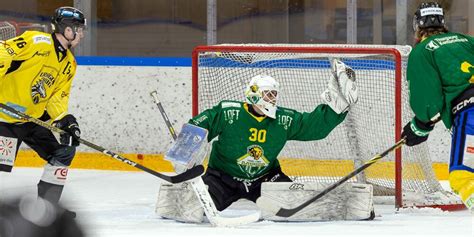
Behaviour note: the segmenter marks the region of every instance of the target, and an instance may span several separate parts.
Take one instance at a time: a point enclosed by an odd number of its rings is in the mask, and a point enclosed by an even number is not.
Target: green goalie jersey
[[[291,109],[278,107],[275,119],[264,117],[256,117],[248,112],[248,104],[235,101],[223,101],[211,109],[205,110],[188,122],[209,130],[208,140],[210,141],[216,137],[219,137],[213,144],[208,167],[226,172],[228,174],[243,180],[253,180],[265,174],[270,170],[279,166],[278,155],[288,140],[295,140],[306,141],[324,139],[337,125],[343,121],[347,113],[337,114],[327,105],[319,105],[310,113],[301,113]]]
[[[440,113],[445,126],[449,129],[452,125],[452,100],[460,94],[472,83],[474,83],[474,38],[461,34],[448,32],[450,33],[434,35],[425,39],[417,45],[410,54],[408,63],[407,74],[407,79],[409,83],[410,95],[410,104],[417,118],[425,122],[431,120],[436,114]]]

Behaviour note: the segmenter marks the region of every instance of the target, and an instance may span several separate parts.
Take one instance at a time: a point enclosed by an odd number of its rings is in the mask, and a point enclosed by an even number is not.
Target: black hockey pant
[[[255,203],[257,199],[261,194],[261,184],[264,182],[291,182],[292,180],[282,172],[280,167],[275,168],[265,175],[254,181],[250,182],[244,182],[236,180],[235,178],[221,171],[213,169],[208,167],[207,171],[203,176],[203,181],[208,187],[209,192],[216,206],[217,210],[222,211],[233,203],[241,198],[247,199]]]

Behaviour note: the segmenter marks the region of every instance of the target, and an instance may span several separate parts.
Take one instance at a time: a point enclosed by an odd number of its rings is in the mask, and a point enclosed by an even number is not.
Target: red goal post
[[[251,44],[233,45],[224,45],[200,46],[194,49],[192,56],[192,89],[193,115],[213,106],[223,99],[243,100],[243,89],[253,75],[264,73],[273,76],[279,81],[282,89],[279,105],[306,112],[310,111],[321,102],[319,95],[325,88],[327,79],[330,75],[328,58],[339,58],[355,69],[359,90],[359,103],[352,108],[345,121],[324,140],[307,143],[289,142],[279,158],[284,171],[298,181],[334,182],[400,139],[402,127],[413,115],[408,103],[407,87],[405,77],[406,65],[411,46],[363,45],[331,45]],[[443,190],[432,170],[427,144],[411,148],[403,147],[387,157],[386,161],[378,162],[350,182],[368,182],[374,185],[375,193],[379,195],[394,195],[396,207],[421,206],[437,207],[447,210],[457,209],[464,206],[456,196]],[[339,148],[336,152],[327,147]]]

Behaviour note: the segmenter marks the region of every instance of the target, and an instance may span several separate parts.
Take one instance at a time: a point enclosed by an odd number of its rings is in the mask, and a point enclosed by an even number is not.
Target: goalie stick
[[[185,172],[175,176],[169,176],[155,171],[139,164],[133,161],[123,157],[115,153],[79,137],[79,142],[93,149],[101,152],[113,158],[129,165],[135,167],[148,173],[164,180],[171,183],[178,183],[186,181],[200,176],[204,172],[204,168],[202,165],[196,166],[190,169]],[[0,102],[0,108],[1,108],[9,112],[9,115],[13,117],[13,115],[23,120],[34,123],[59,134],[67,133],[61,129],[50,124],[40,120],[32,117],[26,114],[16,110]]]
[[[296,207],[289,209],[284,208],[280,208],[276,214],[277,216],[284,217],[289,217],[301,210],[322,197],[345,182],[361,172],[387,155],[391,152],[401,147],[406,142],[405,137],[402,138],[392,146],[386,150],[381,153],[376,155],[372,158],[364,163],[364,164],[353,171],[349,174],[342,178],[319,193],[315,196],[301,204]],[[441,120],[441,117],[438,117],[431,123],[434,124]]]
[[[199,177],[190,181],[194,191],[198,197],[198,198],[211,225],[221,227],[230,227],[247,224],[251,223],[256,222],[260,219],[260,212],[253,213],[248,215],[235,217],[227,217],[221,216],[214,203],[212,199],[202,178]],[[172,126],[164,109],[157,95],[157,91],[152,91],[150,94],[153,98],[155,102],[158,107],[161,114],[173,139],[176,140],[177,138],[175,131]]]

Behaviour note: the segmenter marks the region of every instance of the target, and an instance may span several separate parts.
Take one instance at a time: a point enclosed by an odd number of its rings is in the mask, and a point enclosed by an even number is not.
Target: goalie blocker
[[[172,163],[176,173],[182,173],[196,165],[201,165],[207,153],[207,135],[208,131],[197,126],[190,124],[184,124],[174,144],[171,148],[165,155],[165,159],[170,161]]]
[[[203,180],[199,177],[188,182],[176,185],[162,183],[160,187],[158,199],[155,212],[162,217],[188,223],[201,223],[204,219],[204,214],[213,226],[234,226],[246,224],[258,221],[260,217],[260,211],[247,215],[232,217],[227,217],[221,216]],[[177,173],[186,172],[187,169],[196,165],[200,166],[206,154],[207,142],[207,130],[191,124],[184,124],[180,133],[177,137],[173,146],[166,154],[166,159],[171,161]],[[171,132],[173,128],[169,125]]]
[[[375,216],[373,209],[373,190],[372,185],[368,184],[352,183],[345,183],[295,214],[289,217],[280,217],[275,215],[280,208],[292,208],[314,196],[326,188],[330,184],[314,183],[293,183],[287,182],[273,183],[269,182],[262,184],[262,192],[261,196],[257,201],[257,206],[261,209],[263,219],[275,221],[323,221],[346,220],[372,220]]]

